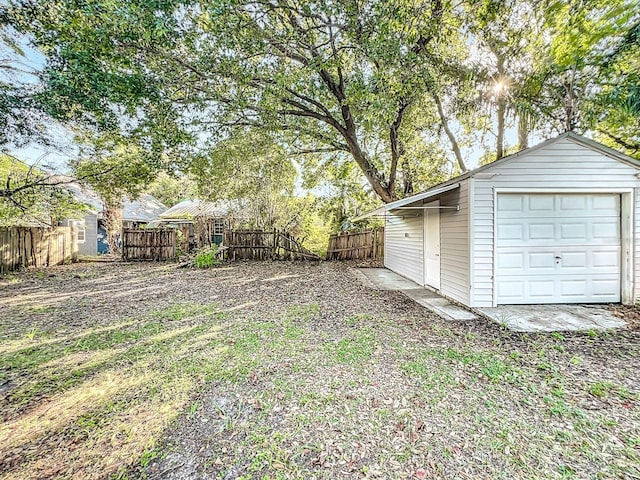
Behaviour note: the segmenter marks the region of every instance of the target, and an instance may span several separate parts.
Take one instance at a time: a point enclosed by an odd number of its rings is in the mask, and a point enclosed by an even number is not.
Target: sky
[[[10,65],[12,69],[0,69],[0,80],[21,85],[37,85],[39,81],[37,75],[44,68],[46,59],[38,50],[30,46],[27,38],[18,34],[13,30],[6,27],[0,32],[6,34],[13,39],[17,39],[16,50],[0,40],[0,60]],[[9,153],[30,165],[37,164],[41,166],[48,166],[60,172],[64,172],[69,158],[74,155],[77,149],[73,143],[73,135],[63,126],[53,121],[46,127],[57,145],[49,147],[33,143],[28,144],[20,148],[10,148]]]

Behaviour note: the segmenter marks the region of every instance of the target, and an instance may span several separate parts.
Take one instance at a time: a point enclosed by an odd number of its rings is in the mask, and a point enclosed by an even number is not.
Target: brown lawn
[[[345,264],[323,264],[281,263],[242,263],[205,270],[178,268],[172,264],[80,264],[0,277],[0,479],[202,478],[300,478],[479,478],[640,478],[640,331],[569,334],[518,334],[483,321],[460,323],[443,321],[398,293],[368,289]]]

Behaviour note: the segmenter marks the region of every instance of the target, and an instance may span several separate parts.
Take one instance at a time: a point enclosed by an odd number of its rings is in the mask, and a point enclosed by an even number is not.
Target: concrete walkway
[[[613,315],[607,307],[602,305],[557,305],[508,305],[491,308],[476,308],[475,312],[514,331],[529,332],[577,331],[616,329],[624,327],[626,323],[621,319]],[[455,304],[433,292],[385,268],[363,268],[355,270],[362,282],[375,289],[399,291],[426,308],[447,320],[474,320],[478,315],[467,309]]]
[[[529,332],[579,331],[617,329],[623,327],[627,324],[618,317],[614,316],[609,309],[602,305],[556,304],[552,305],[506,305],[490,308],[478,308],[477,310],[490,319],[514,331]]]
[[[477,315],[462,307],[456,305],[432,291],[425,288],[385,268],[362,268],[357,270],[363,281],[373,288],[381,290],[388,290],[399,291],[426,308],[447,320],[455,320],[460,321],[477,319]]]

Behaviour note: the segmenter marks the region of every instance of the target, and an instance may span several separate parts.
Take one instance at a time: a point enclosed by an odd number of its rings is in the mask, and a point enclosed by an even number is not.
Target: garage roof
[[[459,188],[460,181],[491,169],[498,165],[511,161],[521,156],[546,147],[562,139],[568,139],[584,146],[592,149],[617,160],[640,169],[640,161],[608,147],[600,143],[577,134],[573,132],[566,132],[556,137],[548,140],[539,144],[507,156],[488,164],[467,172],[442,183],[438,184],[424,192],[399,200],[392,202],[353,218],[353,221],[361,220],[372,216],[383,215],[387,212],[400,207],[436,196],[447,191]]]

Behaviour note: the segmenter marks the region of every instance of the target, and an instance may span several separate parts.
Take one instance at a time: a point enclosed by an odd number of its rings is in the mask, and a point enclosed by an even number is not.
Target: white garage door
[[[496,253],[496,272],[497,304],[576,303],[620,302],[621,243],[620,237],[620,196],[612,194],[499,194],[497,198]]]

